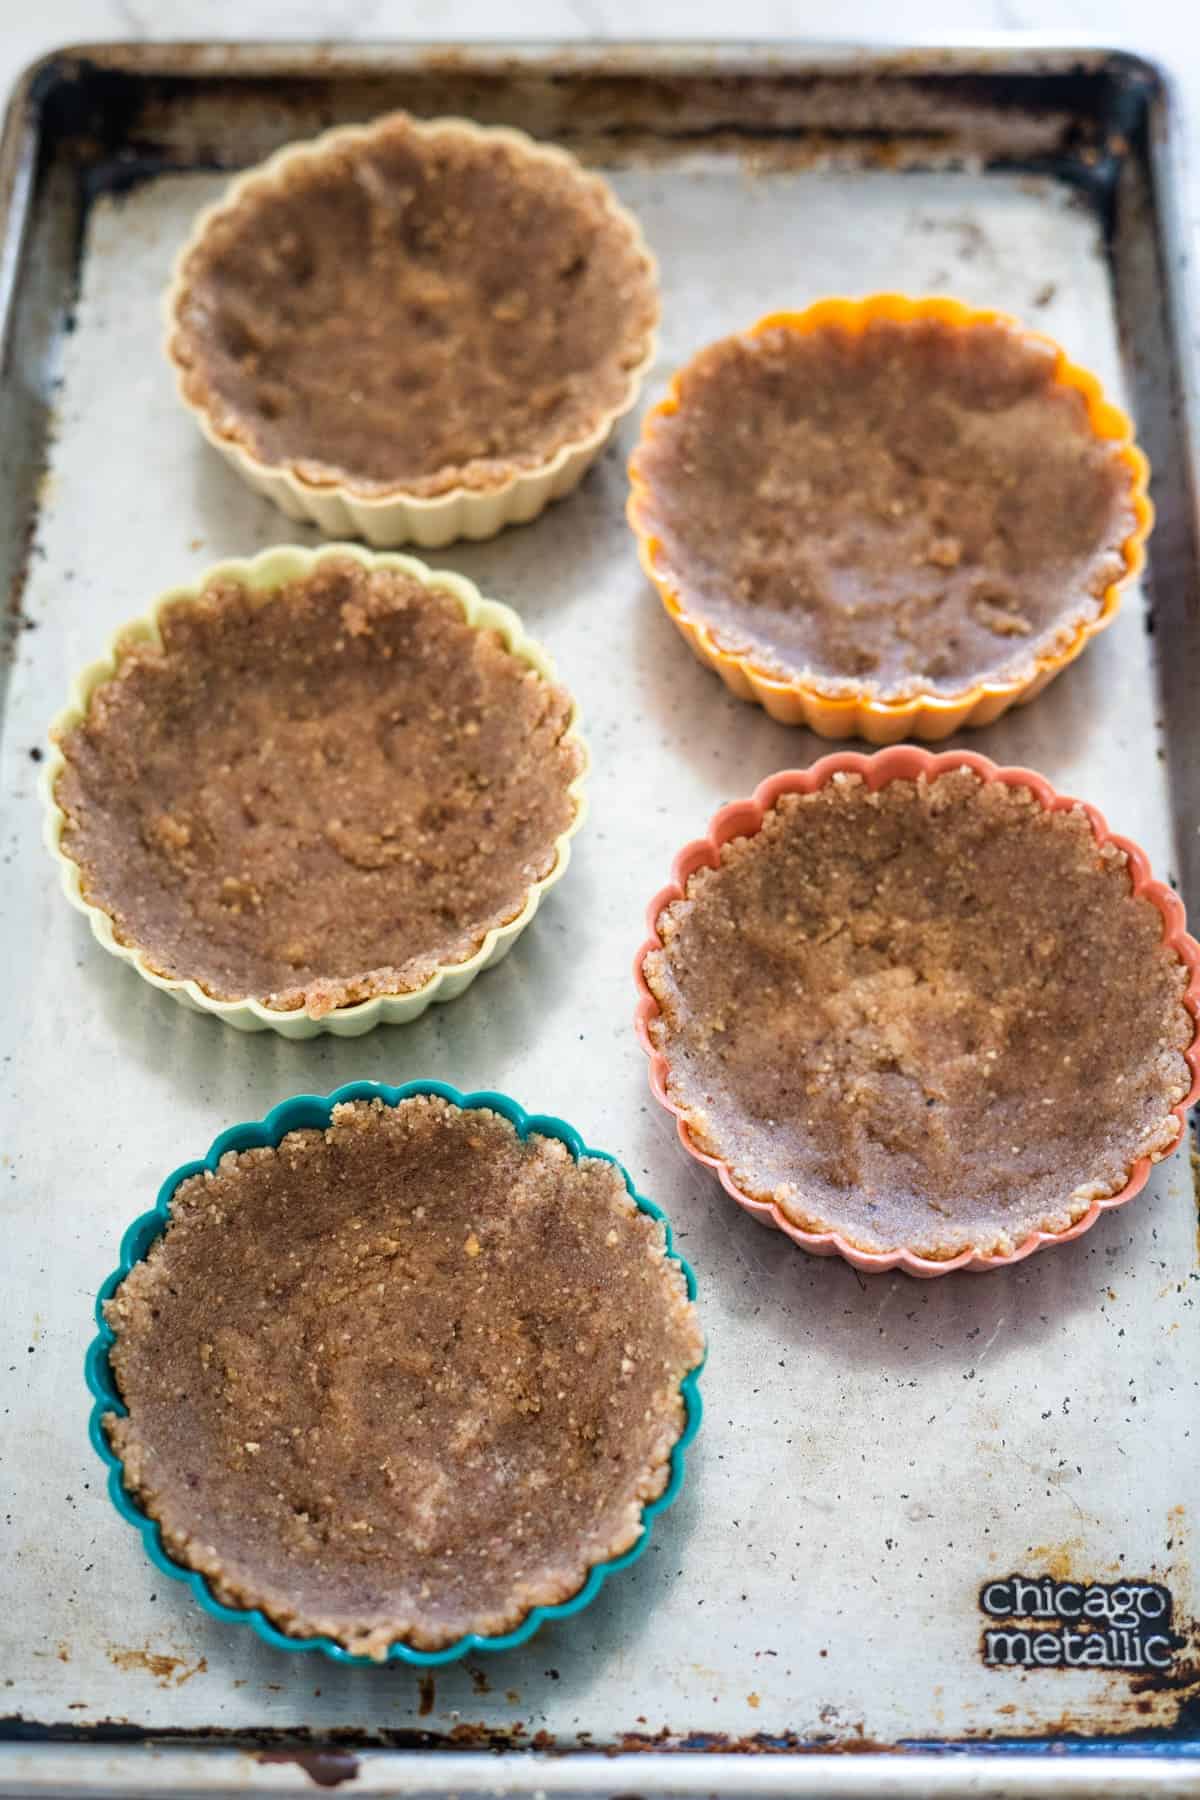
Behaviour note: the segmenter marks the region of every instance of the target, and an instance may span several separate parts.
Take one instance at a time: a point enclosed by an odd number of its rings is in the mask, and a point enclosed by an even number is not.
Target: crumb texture
[[[381,1659],[393,1642],[438,1650],[471,1631],[493,1635],[513,1629],[535,1605],[561,1602],[578,1591],[590,1567],[630,1547],[640,1534],[642,1504],[662,1493],[685,1414],[679,1386],[703,1348],[680,1268],[665,1257],[663,1227],[635,1206],[617,1169],[600,1159],[573,1160],[562,1143],[537,1135],[522,1141],[503,1117],[421,1096],[389,1109],[378,1100],[338,1106],[330,1129],[294,1131],[277,1148],[239,1152],[178,1188],[167,1230],[105,1308],[116,1339],[110,1357],[128,1417],[106,1416],[106,1429],[138,1503],[159,1522],[170,1555],[204,1574],[224,1603],[258,1607],[289,1635],[327,1635],[353,1652]]]
[[[430,498],[457,487],[489,489],[585,437],[625,402],[631,373],[647,355],[659,314],[651,261],[600,179],[522,148],[447,130],[428,137],[397,116],[375,127],[368,140],[312,153],[277,175],[259,178],[209,224],[185,263],[172,346],[189,399],[208,413],[216,430],[268,464],[288,466],[314,484],[343,481],[367,496],[394,491]]]
[[[645,976],[662,1009],[650,1032],[669,1065],[669,1090],[701,1148],[729,1163],[738,1185],[807,1230],[834,1230],[871,1252],[906,1247],[926,1256],[1010,1252],[1034,1230],[1063,1231],[1097,1198],[1120,1191],[1136,1158],[1165,1153],[1179,1128],[1170,1110],[1187,1092],[1194,1022],[1183,1003],[1188,971],[1163,938],[1163,918],[1151,901],[1133,894],[1124,853],[1098,845],[1082,810],[1047,813],[1030,792],[958,770],[928,780],[894,781],[872,794],[859,776],[842,773],[812,795],[786,795],[766,814],[761,832],[724,845],[718,869],[699,871],[658,920],[663,947],[647,957]]]
[[[1067,648],[1081,623],[1098,616],[1106,588],[1125,571],[1122,544],[1134,527],[1130,474],[1116,447],[1094,436],[1082,395],[1055,382],[1053,352],[1003,325],[962,327],[928,321],[871,323],[858,335],[832,325],[805,334],[783,328],[724,340],[699,354],[683,374],[679,409],[656,420],[652,439],[639,448],[636,463],[649,490],[642,517],[660,542],[659,566],[692,617],[708,625],[722,648],[744,653],[783,678],[809,680],[836,695],[865,690],[885,699],[959,691],[981,679],[1010,680],[1032,672],[1038,655]]]
[[[162,644],[125,642],[115,675],[93,691],[85,718],[66,735],[56,797],[65,817],[61,849],[79,865],[85,897],[111,915],[117,936],[168,978],[193,979],[218,1000],[257,998],[273,1008],[322,1014],[373,995],[414,991],[440,966],[470,959],[489,932],[519,915],[533,886],[550,873],[578,803],[570,789],[583,765],[568,696],[507,650],[496,633],[467,626],[457,599],[404,573],[334,557],[265,597],[226,579],[161,614]]]

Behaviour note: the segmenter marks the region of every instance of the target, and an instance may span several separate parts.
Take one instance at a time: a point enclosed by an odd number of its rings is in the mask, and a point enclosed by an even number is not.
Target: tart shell
[[[532,920],[544,895],[565,875],[570,859],[570,840],[586,818],[587,747],[578,730],[578,708],[573,708],[567,734],[578,746],[582,761],[568,792],[574,804],[573,818],[556,841],[554,862],[548,873],[528,889],[523,906],[513,918],[486,933],[474,954],[461,963],[442,963],[421,986],[408,992],[379,995],[314,1016],[308,1011],[270,1008],[256,998],[216,999],[195,981],[172,978],[157,971],[138,947],[118,939],[110,915],[84,895],[79,865],[61,847],[66,818],[55,794],[65,763],[59,740],[86,716],[93,691],[116,673],[121,644],[159,639],[158,616],[168,606],[199,597],[211,581],[233,580],[253,591],[270,590],[308,574],[325,558],[351,558],[367,569],[396,568],[424,585],[455,596],[470,627],[498,632],[507,650],[548,681],[556,679],[552,662],[542,648],[527,636],[517,615],[508,607],[486,598],[465,578],[431,569],[409,556],[370,553],[355,545],[343,544],[312,550],[287,546],[270,549],[249,560],[231,560],[210,568],[195,583],[161,594],[148,613],[116,631],[104,655],[75,677],[70,702],[50,726],[51,747],[43,768],[44,836],[68,901],[87,918],[95,939],[106,950],[132,966],[144,980],[191,1010],[210,1013],[239,1031],[273,1030],[287,1038],[308,1038],[321,1033],[357,1037],[380,1023],[408,1023],[432,1005],[457,998],[482,970],[500,961]]]
[[[1000,310],[972,308],[954,298],[912,299],[891,293],[857,300],[828,297],[799,312],[781,312],[762,318],[745,335],[751,338],[780,328],[803,334],[835,325],[859,334],[873,321],[931,320],[959,329],[998,324],[1055,353],[1055,381],[1082,394],[1095,436],[1116,446],[1129,475],[1129,497],[1136,524],[1120,546],[1125,572],[1105,590],[1096,616],[1079,622],[1065,646],[1037,654],[1030,669],[1009,680],[977,683],[952,694],[926,692],[886,701],[863,689],[848,695],[825,692],[819,679],[785,678],[744,655],[722,648],[707,623],[689,613],[686,598],[660,567],[661,544],[649,522],[650,489],[640,470],[638,448],[629,461],[630,494],[626,508],[642,567],[659,594],[666,611],[698,659],[714,670],[737,697],[756,702],[781,723],[805,726],[824,738],[858,737],[882,746],[908,738],[937,741],[965,728],[988,725],[1014,705],[1032,701],[1116,616],[1124,590],[1142,569],[1154,515],[1148,493],[1149,463],[1134,441],[1129,418],[1106,398],[1097,377],[1071,362],[1059,346]],[[658,421],[679,411],[685,369],[674,375],[667,394],[644,418],[639,448],[653,438]]]
[[[285,146],[261,164],[235,179],[218,202],[200,212],[177,258],[164,300],[165,354],[175,376],[178,395],[208,441],[255,491],[272,502],[291,519],[316,525],[326,537],[358,536],[377,549],[410,544],[439,549],[459,539],[486,540],[510,525],[531,522],[553,501],[570,494],[603,450],[618,420],[634,406],[657,351],[657,334],[652,327],[639,360],[630,371],[621,403],[599,415],[588,434],[559,447],[538,467],[517,471],[501,484],[478,490],[461,485],[431,498],[406,492],[401,484],[385,494],[356,492],[352,479],[316,484],[290,465],[264,462],[241,442],[219,431],[207,409],[187,393],[187,368],[179,347],[178,306],[186,287],[186,265],[212,221],[236,208],[249,189],[329,152],[367,141],[384,119],[373,126],[338,127],[308,142]],[[602,191],[609,210],[623,223],[653,285],[658,267],[635,217],[619,204],[604,181],[588,173],[569,152],[507,127],[481,127],[466,119],[447,118],[430,121],[409,120],[413,130],[429,139],[447,133],[488,145],[507,145],[524,156],[571,169],[577,179]]]
[[[1187,932],[1183,905],[1173,890],[1153,878],[1145,852],[1110,830],[1102,815],[1092,806],[1056,792],[1041,774],[1017,767],[999,767],[986,758],[967,752],[933,753],[908,745],[869,755],[847,752],[826,756],[806,770],[783,771],[764,780],[750,799],[725,805],[712,819],[707,836],[687,844],[674,859],[671,882],[653,898],[646,913],[650,935],[636,955],[634,971],[639,993],[634,1027],[649,1064],[649,1083],[655,1099],[676,1118],[679,1141],[688,1154],[714,1171],[728,1195],[760,1224],[780,1230],[802,1248],[816,1255],[838,1255],[867,1274],[897,1269],[918,1277],[935,1277],[960,1269],[982,1271],[1008,1266],[1049,1245],[1067,1242],[1087,1232],[1102,1214],[1130,1201],[1146,1183],[1152,1163],[1176,1147],[1184,1132],[1186,1111],[1200,1098],[1200,946]],[[970,769],[982,780],[1028,789],[1047,812],[1082,810],[1099,846],[1112,845],[1126,856],[1133,894],[1151,902],[1163,918],[1162,942],[1175,952],[1190,976],[1181,1001],[1195,1025],[1184,1056],[1192,1077],[1188,1092],[1168,1110],[1179,1123],[1175,1141],[1158,1155],[1137,1158],[1119,1191],[1093,1200],[1084,1215],[1062,1232],[1033,1231],[1009,1254],[983,1254],[970,1248],[945,1259],[923,1256],[905,1247],[874,1252],[852,1243],[840,1231],[812,1232],[793,1223],[775,1202],[756,1198],[739,1186],[727,1162],[702,1150],[689,1131],[684,1109],[668,1093],[669,1060],[653,1043],[649,1027],[661,1009],[644,976],[646,955],[663,947],[657,924],[666,906],[685,897],[687,880],[701,867],[716,868],[721,847],[732,839],[755,835],[767,813],[784,794],[812,794],[841,772],[859,775],[873,792],[894,780],[930,779],[957,769]]]
[[[350,1083],[327,1096],[300,1096],[280,1102],[264,1119],[232,1126],[216,1138],[202,1159],[185,1163],[163,1181],[153,1208],[132,1221],[122,1239],[118,1264],[102,1285],[94,1309],[98,1331],[86,1354],[84,1373],[93,1404],[88,1427],[91,1445],[108,1470],[107,1493],[120,1516],[139,1531],[148,1557],[163,1574],[186,1583],[203,1611],[223,1623],[248,1624],[260,1640],[279,1651],[319,1652],[336,1662],[361,1667],[440,1666],[475,1652],[511,1649],[527,1641],[545,1622],[573,1617],[594,1599],[610,1575],[632,1564],[646,1551],[654,1522],[678,1497],[685,1476],[685,1452],[700,1427],[702,1408],[698,1386],[704,1357],[682,1378],[683,1427],[671,1450],[660,1495],[643,1503],[641,1536],[625,1552],[593,1565],[576,1593],[560,1603],[534,1606],[516,1628],[495,1637],[471,1632],[444,1649],[422,1650],[394,1641],[381,1659],[359,1655],[326,1637],[295,1638],[281,1631],[259,1610],[226,1605],[217,1598],[206,1576],[174,1560],[165,1549],[159,1524],[144,1511],[124,1484],[122,1462],[112,1449],[103,1423],[105,1414],[125,1412],[108,1353],[116,1340],[103,1311],[134,1265],[146,1257],[167,1226],[172,1198],[182,1181],[216,1167],[223,1155],[266,1145],[277,1146],[290,1131],[328,1127],[335,1106],[352,1101],[380,1100],[389,1107],[414,1096],[436,1096],[461,1109],[486,1108],[507,1118],[522,1138],[533,1132],[562,1142],[574,1159],[598,1159],[615,1165],[638,1209],[663,1225],[665,1255],[681,1272],[689,1302],[697,1298],[694,1271],[674,1246],[670,1224],[659,1208],[637,1191],[626,1170],[612,1155],[589,1147],[569,1123],[553,1116],[529,1114],[512,1099],[494,1092],[464,1094],[444,1082],[417,1080],[395,1088],[367,1080]]]

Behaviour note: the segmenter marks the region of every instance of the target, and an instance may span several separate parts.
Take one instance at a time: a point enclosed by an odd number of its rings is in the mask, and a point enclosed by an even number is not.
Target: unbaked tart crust
[[[1138,523],[1127,449],[1095,434],[1082,392],[1056,379],[1056,349],[1009,324],[877,319],[856,332],[834,322],[799,331],[782,324],[721,341],[698,354],[679,378],[678,406],[656,415],[635,456],[639,529],[656,539],[655,571],[722,650],[745,655],[775,679],[802,681],[833,697],[864,694],[882,702],[959,694],[980,682],[1009,683],[1034,673],[1038,659],[1065,649],[1102,610],[1106,589],[1128,572],[1123,547]]]
[[[806,1231],[839,1234],[869,1253],[904,1248],[927,1258],[1009,1254],[1034,1232],[1063,1232],[1097,1200],[1122,1190],[1137,1159],[1167,1153],[1181,1129],[1171,1110],[1188,1093],[1194,1023],[1183,1002],[1189,971],[1164,938],[1160,909],[1132,890],[1125,854],[1112,842],[1099,847],[1083,810],[1046,811],[1030,791],[961,770],[869,788],[860,776],[843,771],[813,793],[783,795],[754,834],[724,844],[716,867],[699,869],[657,921],[661,946],[646,956],[642,973],[660,1008],[648,1032],[668,1065],[668,1093],[699,1149],[727,1163],[738,1187]]]
[[[242,184],[232,202],[214,211],[184,260],[172,301],[170,348],[187,399],[205,414],[218,437],[238,443],[260,464],[288,470],[312,486],[344,485],[356,496],[433,498],[458,489],[486,491],[542,466],[624,409],[652,346],[659,308],[653,263],[638,230],[604,184],[560,152],[547,153],[515,133],[493,134],[451,120],[425,126],[396,114],[361,132],[339,135]]]
[[[168,1555],[202,1574],[224,1604],[259,1608],[286,1634],[327,1637],[354,1653],[382,1659],[394,1643],[436,1651],[472,1632],[493,1636],[515,1628],[533,1608],[570,1599],[595,1565],[628,1550],[642,1532],[642,1506],[662,1494],[686,1416],[680,1383],[702,1357],[703,1342],[680,1268],[666,1256],[663,1226],[636,1206],[615,1166],[532,1132],[526,1140],[500,1115],[418,1096],[390,1108],[377,1099],[336,1106],[329,1129],[292,1131],[277,1147],[235,1152],[176,1190],[166,1231],[106,1305],[113,1371],[128,1416],[106,1415],[105,1428],[137,1503],[159,1523]]]
[[[84,718],[65,733],[54,797],[64,817],[60,848],[79,868],[83,898],[110,916],[118,940],[137,949],[156,974],[194,982],[216,1000],[256,999],[269,1008],[319,1016],[374,996],[415,992],[440,968],[469,961],[489,934],[521,914],[532,890],[557,864],[559,838],[571,829],[580,803],[572,790],[585,760],[568,695],[505,646],[498,633],[468,625],[456,597],[403,571],[332,555],[266,594],[225,579],[161,609],[161,642],[123,640],[115,673],[92,692]]]

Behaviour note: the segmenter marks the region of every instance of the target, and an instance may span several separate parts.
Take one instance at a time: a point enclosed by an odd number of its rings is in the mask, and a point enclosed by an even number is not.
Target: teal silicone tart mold
[[[104,1318],[103,1306],[165,1230],[174,1193],[186,1178],[215,1168],[221,1157],[231,1151],[277,1146],[288,1131],[327,1127],[336,1104],[378,1098],[391,1107],[414,1095],[437,1096],[463,1109],[488,1108],[508,1119],[522,1139],[534,1134],[559,1139],[575,1160],[589,1156],[616,1166],[638,1208],[664,1225],[666,1254],[683,1272],[689,1299],[696,1299],[696,1279],[686,1259],[675,1249],[670,1223],[660,1209],[637,1191],[626,1169],[613,1154],[590,1148],[568,1122],[554,1116],[528,1113],[510,1097],[489,1090],[464,1094],[446,1082],[417,1080],[395,1087],[370,1081],[349,1082],[326,1096],[303,1095],[284,1100],[260,1120],[236,1124],[218,1135],[203,1158],[182,1164],[162,1182],[154,1207],[134,1220],[122,1238],[118,1265],[100,1287],[94,1311],[98,1330],[85,1358],[85,1376],[94,1401],[88,1425],[91,1443],[108,1470],[107,1491],[119,1515],[138,1530],[148,1557],[163,1574],[185,1582],[203,1611],[223,1623],[248,1624],[263,1642],[280,1651],[319,1651],[339,1663],[377,1668],[391,1662],[426,1668],[447,1664],[477,1651],[502,1651],[524,1644],[545,1622],[573,1617],[594,1600],[608,1577],[636,1562],[649,1544],[653,1523],[678,1497],[685,1475],[685,1451],[699,1428],[702,1412],[698,1383],[704,1359],[685,1376],[680,1389],[685,1405],[685,1427],[671,1451],[668,1481],[661,1495],[643,1507],[641,1536],[621,1556],[593,1565],[579,1591],[564,1603],[535,1607],[515,1629],[498,1637],[470,1633],[446,1648],[428,1653],[394,1642],[381,1662],[350,1652],[327,1637],[296,1638],[281,1632],[259,1609],[232,1608],[217,1600],[205,1576],[176,1562],[164,1549],[159,1524],[143,1511],[123,1485],[123,1465],[109,1445],[101,1421],[107,1412],[125,1413],[108,1356],[115,1337]]]

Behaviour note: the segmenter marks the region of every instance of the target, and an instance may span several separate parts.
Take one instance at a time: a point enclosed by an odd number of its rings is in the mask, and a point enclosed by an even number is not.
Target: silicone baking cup
[[[59,868],[62,890],[71,904],[87,918],[95,939],[104,949],[131,966],[144,980],[190,1009],[211,1014],[240,1031],[272,1030],[290,1039],[325,1034],[357,1036],[380,1024],[413,1021],[433,1003],[444,1003],[462,994],[479,973],[500,961],[531,922],[545,894],[565,875],[570,859],[570,841],[586,817],[587,747],[578,729],[578,709],[573,707],[569,732],[583,755],[580,771],[568,790],[576,806],[570,825],[556,840],[554,863],[549,872],[529,888],[523,907],[509,922],[487,932],[473,956],[460,963],[440,965],[423,985],[411,992],[382,995],[314,1017],[306,1010],[276,1010],[253,998],[224,1001],[209,994],[194,980],[170,978],[153,968],[139,948],[119,940],[110,915],[85,896],[78,864],[61,848],[65,817],[56,798],[57,781],[66,763],[58,741],[86,716],[93,691],[116,674],[122,644],[160,640],[158,620],[164,608],[199,596],[213,580],[234,580],[254,592],[268,591],[311,573],[323,558],[350,558],[369,568],[398,569],[425,585],[454,595],[471,627],[498,632],[507,649],[549,682],[557,678],[550,657],[525,632],[519,617],[507,606],[484,598],[471,582],[403,555],[371,553],[354,544],[334,544],[315,550],[284,546],[268,550],[249,560],[230,560],[209,569],[194,583],[161,594],[148,614],[118,629],[103,656],[83,670],[73,683],[71,701],[51,725],[51,750],[44,767],[45,841]]]
[[[1125,572],[1105,589],[1097,615],[1078,622],[1066,646],[1037,654],[1028,672],[1003,681],[976,683],[950,695],[923,691],[902,699],[882,700],[863,690],[839,697],[824,691],[819,678],[781,677],[746,655],[722,647],[707,624],[689,613],[686,600],[660,567],[661,544],[649,523],[650,488],[640,472],[637,448],[628,464],[631,487],[627,510],[643,569],[659,593],[667,613],[701,662],[712,668],[738,697],[759,703],[779,722],[805,726],[824,738],[858,737],[882,746],[913,737],[935,742],[961,729],[989,724],[1011,707],[1032,701],[1116,616],[1124,590],[1142,569],[1154,515],[1148,493],[1149,463],[1134,441],[1130,419],[1106,398],[1097,377],[1071,362],[1059,345],[1002,311],[972,308],[953,298],[912,299],[892,293],[860,299],[827,298],[799,312],[774,313],[758,321],[744,336],[753,337],[781,328],[804,334],[832,325],[860,334],[873,320],[933,320],[961,329],[1000,325],[1055,353],[1055,380],[1083,395],[1091,427],[1098,438],[1114,444],[1129,473],[1129,497],[1136,524],[1121,546]],[[679,411],[686,367],[673,377],[666,397],[645,415],[640,443],[651,440],[658,421]]]
[[[841,771],[860,775],[873,792],[891,781],[933,777],[966,767],[983,779],[1029,789],[1046,811],[1082,810],[1100,847],[1110,843],[1126,855],[1132,893],[1151,901],[1163,918],[1163,939],[1189,971],[1183,1003],[1197,1025],[1184,1056],[1193,1077],[1188,1093],[1170,1109],[1180,1126],[1175,1145],[1184,1132],[1186,1111],[1200,1098],[1200,945],[1187,933],[1183,904],[1171,889],[1154,878],[1143,850],[1111,831],[1097,808],[1056,792],[1040,774],[1018,767],[1001,767],[981,756],[966,752],[933,753],[905,745],[869,755],[847,752],[825,756],[806,770],[782,771],[763,780],[750,799],[728,804],[713,817],[707,835],[686,845],[674,859],[671,882],[653,898],[646,913],[650,935],[636,955],[635,974],[639,995],[634,1021],[638,1039],[648,1058],[650,1087],[656,1100],[676,1118],[679,1141],[690,1156],[714,1171],[728,1195],[760,1224],[780,1230],[802,1248],[816,1255],[838,1255],[865,1273],[898,1269],[919,1277],[937,1277],[959,1269],[982,1271],[1008,1266],[1047,1246],[1071,1241],[1089,1230],[1103,1213],[1129,1202],[1145,1185],[1154,1157],[1138,1158],[1119,1192],[1094,1200],[1082,1218],[1060,1233],[1033,1232],[1009,1254],[983,1255],[970,1248],[949,1259],[928,1258],[903,1247],[875,1253],[858,1247],[837,1231],[814,1233],[792,1223],[776,1203],[755,1198],[738,1185],[727,1162],[702,1150],[692,1137],[680,1106],[670,1097],[668,1060],[652,1042],[649,1026],[661,1010],[645,979],[642,966],[649,952],[663,948],[657,924],[666,906],[685,897],[687,880],[701,867],[718,867],[721,847],[733,839],[755,835],[767,813],[784,794],[811,794]]]
[[[604,448],[617,422],[634,406],[656,354],[657,334],[652,327],[618,404],[600,414],[586,435],[562,445],[537,467],[516,472],[497,486],[476,490],[460,486],[432,498],[408,493],[400,483],[384,494],[356,492],[352,479],[319,483],[304,477],[294,465],[266,463],[236,438],[218,429],[206,408],[187,393],[188,368],[180,352],[178,306],[186,286],[186,263],[213,222],[231,212],[253,188],[344,148],[369,142],[386,118],[373,125],[338,127],[304,143],[286,146],[232,182],[220,200],[200,213],[177,259],[164,299],[165,353],[175,375],[178,395],[208,441],[255,491],[272,501],[290,518],[314,523],[326,536],[358,535],[377,548],[412,543],[424,548],[441,548],[458,539],[487,540],[509,525],[534,520],[551,502],[572,492]],[[431,121],[407,120],[415,133],[431,141],[440,136],[466,137],[484,146],[508,146],[523,157],[569,170],[579,182],[602,194],[609,212],[622,222],[652,284],[658,268],[636,218],[618,203],[607,183],[586,171],[574,156],[556,146],[538,143],[522,131],[506,127],[482,127],[461,118],[445,118]]]
[[[575,1159],[596,1158],[616,1166],[638,1208],[664,1226],[667,1257],[681,1269],[690,1301],[696,1298],[696,1279],[686,1259],[675,1249],[670,1225],[660,1209],[638,1192],[622,1164],[611,1154],[588,1147],[573,1127],[557,1117],[527,1113],[515,1100],[495,1092],[462,1093],[444,1082],[416,1080],[395,1088],[368,1081],[348,1083],[327,1096],[298,1096],[281,1102],[261,1120],[234,1125],[217,1137],[202,1160],[187,1162],[165,1178],[153,1208],[134,1220],[122,1238],[118,1265],[101,1286],[94,1310],[98,1331],[85,1356],[85,1380],[94,1400],[89,1422],[90,1442],[108,1470],[107,1491],[120,1516],[139,1531],[148,1557],[163,1574],[185,1582],[203,1610],[222,1623],[246,1624],[271,1648],[289,1651],[318,1651],[338,1662],[366,1667],[382,1666],[324,1637],[296,1638],[279,1631],[260,1610],[228,1607],[216,1598],[205,1576],[173,1560],[164,1549],[159,1524],[144,1512],[123,1485],[123,1465],[110,1446],[102,1423],[105,1413],[125,1414],[108,1355],[115,1339],[102,1310],[136,1262],[142,1261],[166,1228],[172,1196],[184,1180],[215,1167],[227,1152],[278,1145],[288,1132],[304,1128],[326,1129],[338,1103],[379,1098],[391,1106],[414,1095],[434,1095],[465,1109],[487,1107],[509,1120],[523,1139],[532,1133],[558,1139]],[[592,1567],[579,1591],[566,1602],[534,1608],[517,1628],[501,1636],[468,1635],[442,1650],[427,1653],[398,1642],[389,1647],[385,1661],[423,1667],[443,1665],[475,1652],[509,1650],[527,1641],[547,1621],[573,1617],[594,1600],[609,1577],[635,1563],[647,1548],[654,1522],[678,1497],[685,1475],[685,1454],[701,1423],[702,1407],[698,1385],[703,1363],[686,1374],[680,1389],[685,1409],[685,1426],[671,1451],[668,1481],[661,1496],[643,1506],[641,1535],[629,1551]]]

